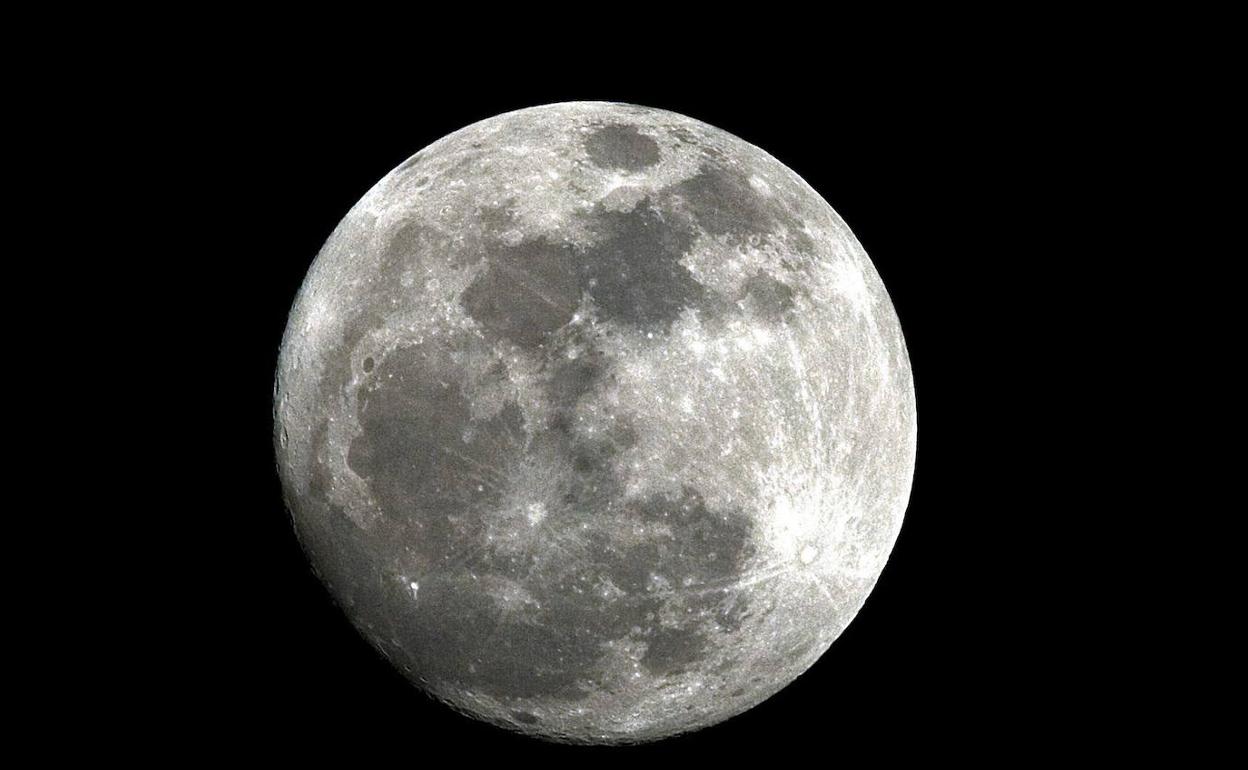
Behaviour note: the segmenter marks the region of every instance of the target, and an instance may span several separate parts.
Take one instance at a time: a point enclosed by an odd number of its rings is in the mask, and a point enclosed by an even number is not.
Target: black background
[[[1030,326],[1015,304],[1035,279],[1013,226],[1024,184],[1044,162],[1039,118],[1016,98],[1020,83],[921,67],[888,79],[868,69],[845,72],[839,79],[736,81],[720,87],[626,76],[603,82],[487,86],[473,81],[404,90],[400,85],[299,78],[277,67],[206,95],[198,114],[208,131],[203,159],[222,184],[214,193],[222,215],[196,226],[216,245],[215,270],[220,280],[212,361],[204,375],[220,395],[225,460],[216,460],[217,521],[205,564],[210,592],[195,621],[203,646],[176,667],[174,714],[205,746],[401,757],[446,750],[467,760],[729,758],[767,746],[787,755],[887,756],[903,748],[981,747],[1032,723],[1046,656],[1035,641],[1046,624],[1024,591],[1018,563],[1038,525],[1025,511],[1031,490],[1019,474],[1019,415],[1038,388],[1028,377],[1044,367],[1045,351],[1032,347],[1024,372],[1014,355]],[[286,315],[310,262],[341,217],[384,174],[427,144],[465,125],[505,111],[550,102],[583,99],[631,102],[676,111],[720,127],[766,150],[805,178],[847,221],[879,270],[901,320],[915,375],[919,423],[917,468],[906,520],[888,565],[861,613],[815,666],[766,703],[721,725],[655,744],[612,749],[558,746],[514,735],[457,715],[413,689],[356,634],[312,575],[301,553],[282,502],[271,443],[272,378]]]

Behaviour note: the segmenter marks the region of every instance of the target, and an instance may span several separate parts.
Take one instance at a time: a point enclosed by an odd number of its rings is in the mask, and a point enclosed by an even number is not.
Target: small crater
[[[372,357],[368,357],[363,360],[362,367],[365,372],[371,372],[375,365],[374,359]]]
[[[512,718],[518,722],[528,725],[536,724],[540,721],[536,716],[530,713],[521,711],[513,711],[511,714]]]

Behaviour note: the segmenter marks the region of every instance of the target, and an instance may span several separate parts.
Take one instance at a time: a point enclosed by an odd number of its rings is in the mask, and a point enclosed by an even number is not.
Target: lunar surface
[[[565,103],[507,113],[461,129],[419,152],[383,178],[346,214],[313,263],[290,315],[278,366],[275,400],[277,460],[296,530],[316,572],[359,630],[416,685],[462,712],[507,728],[556,741],[608,744],[649,741],[710,725],[760,704],[812,665],[856,615],[885,565],[908,502],[915,458],[916,416],[911,370],[898,319],[871,261],[840,217],[803,179],[761,150],[717,128],[673,113],[623,104]]]

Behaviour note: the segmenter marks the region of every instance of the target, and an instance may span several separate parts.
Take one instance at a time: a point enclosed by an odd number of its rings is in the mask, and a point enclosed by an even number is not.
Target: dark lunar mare
[[[466,311],[493,339],[504,339],[529,350],[544,348],[553,333],[570,322],[584,296],[590,297],[599,319],[649,331],[666,331],[684,308],[709,310],[713,308],[712,298],[680,262],[695,240],[692,229],[664,221],[648,201],[641,201],[629,213],[611,212],[599,206],[585,217],[587,228],[599,238],[592,246],[580,248],[568,243],[552,243],[543,236],[512,246],[496,243],[487,248],[488,267],[465,291],[460,300]]]
[[[658,615],[668,600],[699,614],[716,612],[750,555],[751,520],[739,510],[710,510],[697,490],[688,486],[674,496],[655,495],[632,503],[622,500],[623,482],[612,469],[612,459],[636,440],[626,423],[606,434],[585,438],[571,428],[575,403],[612,374],[606,356],[591,347],[573,360],[562,353],[570,345],[585,346],[585,338],[565,329],[548,357],[548,396],[558,407],[549,425],[526,431],[518,407],[509,401],[496,417],[473,419],[452,361],[457,347],[482,344],[470,337],[398,348],[375,365],[359,394],[359,418],[363,432],[351,442],[348,458],[352,470],[366,481],[382,512],[384,538],[342,552],[379,554],[370,558],[380,564],[410,560],[420,565],[419,575],[376,575],[386,590],[384,606],[356,608],[403,644],[392,653],[432,681],[519,700],[547,696],[576,701],[601,683],[597,669],[608,641],[630,638],[648,645],[642,664],[655,675],[678,673],[696,660],[709,642],[700,627],[662,626]],[[562,458],[556,465],[569,469],[549,513],[535,527],[533,550],[519,555],[498,550],[485,539],[484,521],[499,514],[512,478],[529,456],[546,454]],[[584,523],[583,551],[573,562],[540,563],[535,554],[564,532],[577,532]],[[534,599],[521,610],[504,609],[479,587],[493,578],[516,582]],[[664,524],[663,533],[624,550],[612,541],[611,528],[633,524]],[[659,590],[652,580],[659,574],[677,588],[676,597]],[[728,624],[734,609],[725,605],[721,613]],[[602,595],[608,583],[623,594]],[[420,585],[414,598],[407,580]],[[679,592],[686,583],[699,590]]]
[[[709,319],[728,311],[727,298],[716,296],[697,281],[681,261],[692,247],[698,232],[758,238],[783,232],[785,237],[809,248],[809,238],[800,229],[803,224],[778,203],[762,202],[749,185],[749,178],[739,171],[708,163],[695,177],[665,190],[658,203],[645,198],[627,212],[609,211],[599,204],[582,218],[597,240],[587,248],[551,241],[542,235],[511,246],[496,240],[484,245],[488,266],[461,296],[465,311],[494,339],[505,339],[528,350],[544,348],[553,333],[571,321],[584,295],[590,297],[600,319],[650,332],[665,332],[684,309],[692,309]],[[745,290],[757,299],[765,315],[775,318],[791,307],[793,290],[776,278],[761,273],[753,277]],[[659,211],[685,211],[685,220],[674,220]]]
[[[657,164],[661,157],[659,145],[654,139],[641,133],[636,125],[614,124],[593,131],[585,143],[585,148],[593,163],[603,168],[623,169],[629,171],[638,171]]]

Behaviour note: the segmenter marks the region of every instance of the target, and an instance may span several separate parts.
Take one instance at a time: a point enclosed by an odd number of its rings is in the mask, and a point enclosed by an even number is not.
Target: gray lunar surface
[[[897,316],[872,263],[843,221],[801,178],[763,151],[714,127],[670,112],[622,104],[583,102],[533,107],[475,123],[428,146],[383,178],[348,213],[319,253],[293,306],[280,354],[275,397],[277,461],[295,528],[314,568],[355,625],[406,676],[435,697],[477,718],[551,740],[585,743],[645,742],[713,724],[761,703],[812,665],[858,612],[884,566],[902,523],[915,465],[916,415],[911,370]]]

